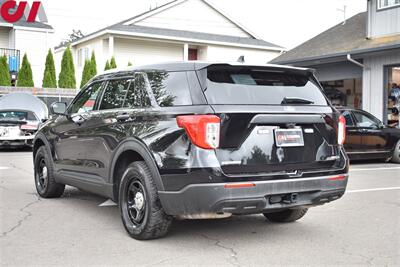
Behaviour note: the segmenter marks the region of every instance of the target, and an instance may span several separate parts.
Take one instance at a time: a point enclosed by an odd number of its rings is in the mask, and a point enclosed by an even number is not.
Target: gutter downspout
[[[358,61],[354,60],[351,56],[351,54],[347,54],[347,60],[353,63],[354,64],[355,64],[363,68],[364,69],[366,69],[366,66]]]

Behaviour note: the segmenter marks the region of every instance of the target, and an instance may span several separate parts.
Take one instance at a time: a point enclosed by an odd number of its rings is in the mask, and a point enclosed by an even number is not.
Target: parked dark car
[[[41,123],[48,118],[48,110],[45,104],[39,99],[31,94],[19,93],[12,93],[0,97],[0,148],[13,148],[27,146],[32,147],[35,135]]]
[[[344,146],[348,155],[351,160],[359,160],[376,159],[391,160],[396,163],[400,163],[400,128],[392,128],[385,125],[378,119],[371,114],[363,110],[344,107],[339,107],[337,108],[345,118],[346,122],[346,138]]]
[[[116,71],[98,75],[86,85],[68,107],[63,103],[55,103],[52,108],[57,115],[48,121],[38,132],[34,145],[35,184],[39,195],[46,198],[62,196],[65,185],[71,185],[112,199],[119,204],[122,220],[127,232],[136,239],[148,239],[160,237],[166,234],[174,217],[187,218],[218,218],[233,215],[263,213],[269,220],[277,222],[292,222],[304,216],[308,208],[338,199],[344,194],[348,177],[348,159],[342,146],[345,132],[345,119],[329,104],[311,70],[273,65],[259,66],[182,62],[147,66],[124,71]]]

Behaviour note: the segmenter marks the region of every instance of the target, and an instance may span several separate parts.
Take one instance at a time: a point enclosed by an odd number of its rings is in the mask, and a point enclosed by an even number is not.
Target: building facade
[[[400,85],[400,0],[367,0],[367,11],[356,15],[348,20],[333,27],[273,60],[272,63],[284,64],[314,68],[319,79],[326,93],[333,103],[363,109],[373,114],[387,123],[397,119],[393,112],[396,103],[390,95],[394,83]]]
[[[33,22],[27,22],[24,15],[20,20],[14,23],[9,23],[5,21],[0,17],[0,55],[6,55],[8,58],[8,62],[10,66],[11,75],[17,75],[24,54],[27,53],[28,58],[32,68],[34,82],[35,86],[41,86],[45,64],[45,61],[48,50],[51,46],[51,39],[54,32],[53,28],[49,25],[45,23],[37,21]],[[1,5],[4,0],[0,0]]]
[[[284,51],[283,47],[262,40],[256,35],[221,10],[205,0],[175,0],[157,8],[102,29],[70,43],[76,67],[77,84],[79,84],[85,59],[89,58],[93,51],[96,55],[98,71],[102,71],[107,60],[114,56],[118,67],[126,67],[129,61],[135,66],[167,61],[197,60],[212,61],[237,61],[239,57],[243,56],[246,62],[260,63],[264,64]],[[55,49],[56,66],[60,64],[62,55],[66,47],[62,46]]]

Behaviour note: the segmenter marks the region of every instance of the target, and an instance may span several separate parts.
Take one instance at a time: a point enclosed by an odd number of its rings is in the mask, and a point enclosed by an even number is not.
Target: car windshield
[[[20,120],[18,121],[27,120],[28,118],[28,112],[22,111],[0,111],[0,120]]]
[[[210,67],[207,71],[207,88],[205,92],[207,99],[210,104],[240,104],[251,105],[249,104],[260,105],[268,104],[277,105],[290,105],[294,104],[301,105],[327,105],[327,101],[317,84],[307,75],[300,73],[291,73],[270,69],[243,67],[228,67],[218,66],[216,67]]]

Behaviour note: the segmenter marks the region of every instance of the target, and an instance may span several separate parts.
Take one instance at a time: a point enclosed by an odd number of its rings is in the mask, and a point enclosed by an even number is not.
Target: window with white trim
[[[84,64],[86,62],[84,61],[89,59],[89,48],[88,47],[82,48],[78,49],[77,55],[78,59],[77,62],[78,60],[78,67],[82,67]]]
[[[382,9],[398,6],[400,6],[400,0],[378,0],[378,9]]]

